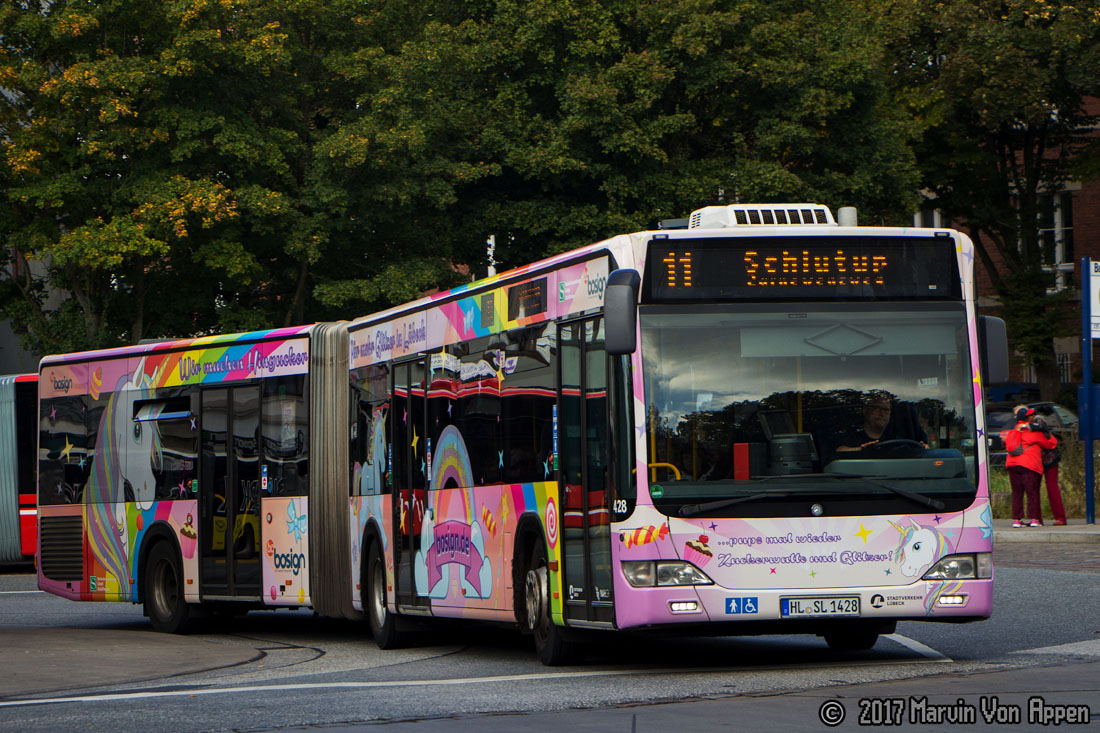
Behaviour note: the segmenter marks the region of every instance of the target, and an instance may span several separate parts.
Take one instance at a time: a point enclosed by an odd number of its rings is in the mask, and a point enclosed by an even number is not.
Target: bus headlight
[[[714,582],[694,565],[683,561],[622,561],[621,566],[625,577],[632,586],[638,587],[701,585],[710,585]]]
[[[991,553],[949,555],[941,559],[926,572],[922,579],[931,580],[987,579],[992,577],[992,566]]]

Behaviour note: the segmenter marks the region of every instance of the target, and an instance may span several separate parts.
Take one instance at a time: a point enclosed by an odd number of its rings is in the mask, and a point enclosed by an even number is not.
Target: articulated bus
[[[33,560],[37,543],[37,510],[35,480],[35,433],[37,421],[37,376],[32,374],[0,377],[0,447],[0,564]]]
[[[232,615],[254,608],[309,607],[328,617],[365,618],[380,648],[407,644],[429,617],[494,621],[532,633],[539,658],[550,665],[578,660],[597,631],[670,630],[690,634],[816,633],[837,649],[869,648],[900,620],[963,622],[988,618],[992,609],[991,523],[979,360],[994,380],[1008,364],[1003,322],[975,316],[972,242],[954,230],[839,226],[825,206],[798,205],[707,207],[675,227],[617,237],[479,282],[353,321],[48,357],[41,362],[39,418],[40,588],[71,599],[141,602],[155,629],[181,633],[197,617]]]

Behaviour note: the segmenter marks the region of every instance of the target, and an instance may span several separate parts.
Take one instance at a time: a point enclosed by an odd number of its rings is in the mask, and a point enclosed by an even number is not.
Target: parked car
[[[1003,457],[1005,452],[1004,445],[1000,437],[1000,432],[1015,425],[1015,419],[1012,409],[1019,403],[1005,402],[993,402],[986,405],[986,431],[990,455]],[[1078,417],[1074,412],[1059,404],[1051,402],[1032,402],[1024,404],[1035,410],[1035,415],[1041,417],[1046,421],[1052,432],[1059,440],[1069,437],[1076,437],[1078,428]]]

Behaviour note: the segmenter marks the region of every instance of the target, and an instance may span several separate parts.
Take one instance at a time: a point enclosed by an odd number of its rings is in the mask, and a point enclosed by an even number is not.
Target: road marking
[[[547,680],[582,677],[619,676],[667,673],[667,670],[612,670],[581,672],[570,672],[428,680],[407,680],[261,685],[233,687],[204,688],[177,690],[31,699],[0,702],[0,708],[60,703],[132,700],[162,697],[174,697],[271,691],[291,691],[317,689],[360,689],[411,686],[418,687],[441,685],[446,686],[534,680]],[[687,673],[714,673],[713,669],[700,668],[680,671]]]
[[[258,685],[231,687],[216,687],[93,695],[15,700],[0,702],[0,709],[14,707],[63,703],[81,703],[107,701],[122,701],[158,698],[260,692],[407,687],[447,686],[509,682],[566,679],[564,678],[628,676],[667,674],[668,669],[637,669],[633,670],[604,670],[572,672],[552,672],[516,675],[426,680],[406,680]],[[764,669],[791,669],[791,667],[717,668],[708,667],[677,670],[679,674],[714,674],[718,672],[734,672],[749,669],[760,671]],[[928,650],[938,662],[951,661],[933,650],[905,637],[899,637]],[[904,664],[905,660],[868,660],[867,664]],[[835,665],[810,665],[809,668],[835,669]],[[805,665],[794,665],[798,669],[806,669]]]
[[[946,656],[932,648],[906,636],[894,633],[883,636],[921,655],[931,659],[950,661]]]
[[[22,594],[39,593],[43,593],[46,591],[38,590],[19,590],[17,591],[0,591],[0,595],[11,594]]]

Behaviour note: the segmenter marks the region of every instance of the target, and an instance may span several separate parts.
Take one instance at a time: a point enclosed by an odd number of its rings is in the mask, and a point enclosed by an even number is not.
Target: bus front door
[[[261,590],[259,451],[260,390],[256,385],[202,390],[201,418],[202,450],[199,496],[200,548],[200,592],[205,601],[223,598],[259,598]]]
[[[613,605],[609,521],[607,461],[608,451],[608,387],[603,317],[560,324],[559,334],[560,361],[559,426],[559,480],[564,576],[564,612],[567,619],[588,622],[613,622]]]

